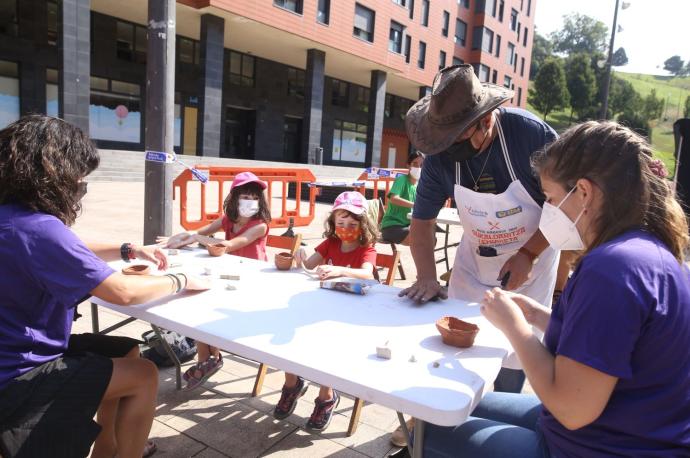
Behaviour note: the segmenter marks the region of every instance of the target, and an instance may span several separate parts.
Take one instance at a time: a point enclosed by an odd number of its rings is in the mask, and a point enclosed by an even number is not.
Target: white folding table
[[[170,260],[182,265],[177,271],[203,276],[204,268],[212,268],[213,289],[203,292],[186,292],[142,305],[122,307],[92,297],[94,303],[164,328],[169,329],[228,351],[304,377],[309,380],[410,415],[417,419],[413,456],[421,456],[424,421],[446,427],[463,423],[496,377],[504,360],[512,351],[506,337],[481,316],[478,305],[450,299],[420,306],[397,296],[399,289],[378,284],[363,296],[321,289],[318,282],[296,269],[286,272],[278,271],[272,264],[229,255],[211,258],[205,250],[184,250]],[[444,345],[435,326],[435,320],[447,314],[479,324],[480,331],[472,348],[460,349]],[[377,359],[376,346],[387,342],[392,351],[392,360]],[[239,281],[220,280],[219,274],[240,274]],[[126,264],[120,261],[110,264],[118,270]],[[225,289],[227,284],[235,285],[236,290]]]

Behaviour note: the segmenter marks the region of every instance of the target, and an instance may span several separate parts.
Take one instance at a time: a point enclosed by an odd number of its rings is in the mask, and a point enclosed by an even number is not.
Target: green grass
[[[683,110],[686,97],[690,95],[690,77],[682,78],[674,78],[662,76],[616,72],[616,76],[630,82],[638,93],[644,98],[650,93],[652,89],[656,89],[657,97],[663,98],[666,104],[662,118],[654,122],[651,141],[656,155],[663,160],[672,173],[674,167],[673,152],[675,147],[673,135],[673,122],[683,115]],[[564,131],[569,125],[570,112],[569,107],[567,110],[550,113],[547,118],[547,122],[559,133]],[[541,115],[528,101],[527,109],[536,114]]]

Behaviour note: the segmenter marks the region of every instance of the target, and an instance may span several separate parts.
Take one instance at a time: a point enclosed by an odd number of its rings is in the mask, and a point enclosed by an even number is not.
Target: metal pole
[[[148,0],[148,33],[146,98],[145,149],[149,150],[169,153],[173,153],[174,121],[174,95],[176,4],[175,0]],[[155,243],[156,236],[172,234],[172,164],[153,162],[146,161],[145,166],[145,197],[144,244]]]
[[[611,75],[612,59],[615,36],[617,25],[617,17],[619,6],[619,0],[616,0],[613,25],[611,33],[610,45],[609,46],[605,80],[604,85],[604,92],[602,104],[601,119],[608,119],[608,102],[610,85]]]

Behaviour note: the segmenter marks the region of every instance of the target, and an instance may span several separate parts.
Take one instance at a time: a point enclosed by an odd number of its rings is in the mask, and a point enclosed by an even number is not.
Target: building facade
[[[177,153],[264,160],[356,166],[402,167],[410,149],[404,130],[404,115],[412,104],[428,92],[438,69],[460,63],[471,63],[480,79],[515,89],[512,105],[525,106],[534,26],[535,0],[178,0],[176,13],[175,94],[175,148]],[[147,43],[147,0],[0,0],[0,127],[27,113],[45,113],[81,121],[100,148],[144,150]]]

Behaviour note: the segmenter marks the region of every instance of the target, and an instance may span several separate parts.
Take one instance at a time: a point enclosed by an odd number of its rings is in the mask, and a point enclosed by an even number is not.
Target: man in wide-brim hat
[[[417,282],[401,293],[419,302],[425,302],[436,296],[449,296],[470,301],[481,301],[486,290],[499,286],[524,294],[550,307],[556,279],[558,252],[550,246],[538,228],[544,198],[538,180],[531,170],[530,156],[557,138],[553,129],[528,111],[500,106],[513,98],[513,90],[479,81],[470,65],[459,65],[443,69],[436,77],[430,94],[418,101],[407,113],[406,122],[407,133],[413,145],[427,156],[418,185],[411,225],[411,249],[418,273]],[[435,244],[434,230],[436,217],[448,198],[454,199],[464,231],[456,256],[447,292],[438,282],[433,252]],[[524,373],[504,371],[497,381],[495,390],[520,392],[524,380]]]

